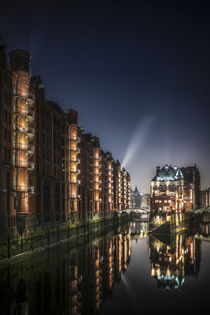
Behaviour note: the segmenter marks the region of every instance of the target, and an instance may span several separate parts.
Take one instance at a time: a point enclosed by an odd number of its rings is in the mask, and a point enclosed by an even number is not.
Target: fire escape
[[[33,142],[34,136],[34,130],[33,126],[34,120],[34,100],[28,96],[24,96],[16,95],[14,97],[13,120],[13,191],[13,195],[15,202],[15,206],[17,213],[17,220],[24,222],[28,214],[29,210],[29,204],[28,200],[34,192],[34,187],[30,185],[30,175],[34,168],[33,156],[34,154],[34,146]]]

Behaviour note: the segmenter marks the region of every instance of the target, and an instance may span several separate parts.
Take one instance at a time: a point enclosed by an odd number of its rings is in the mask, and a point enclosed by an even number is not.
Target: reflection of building
[[[182,167],[181,170],[183,174],[184,178],[184,206],[186,210],[188,210],[199,209],[200,205],[200,176],[199,171],[196,165],[192,167]]]
[[[163,211],[164,212],[169,212],[173,210],[177,210],[182,211],[184,208],[184,177],[180,168],[175,166],[173,167],[169,165],[166,165],[160,169],[160,167],[157,168],[156,176],[152,179],[151,184],[151,210]]]
[[[200,204],[201,208],[205,207],[209,207],[210,205],[210,188],[209,188],[205,190],[201,190],[200,193]]]
[[[161,237],[158,238],[151,236],[149,240],[150,254],[151,272],[151,276],[157,279],[158,287],[167,289],[167,290],[180,288],[184,282],[186,276],[195,276],[199,273],[201,254],[200,241],[191,236],[187,237],[181,234],[175,234],[172,239],[167,240],[163,238],[161,241]]]
[[[1,293],[0,314],[32,314],[67,314],[71,315],[82,314],[96,314],[100,313],[101,305],[111,294],[116,282],[120,281],[123,272],[125,272],[129,265],[131,252],[130,247],[130,237],[128,233],[129,226],[123,226],[121,234],[103,236],[73,250],[69,250],[68,245],[53,250],[49,252],[45,252],[30,259],[30,269],[33,274],[32,278],[28,272],[28,260],[17,262],[15,276],[11,273],[6,273],[7,267],[0,269],[0,281]],[[8,285],[8,279],[10,284]]]

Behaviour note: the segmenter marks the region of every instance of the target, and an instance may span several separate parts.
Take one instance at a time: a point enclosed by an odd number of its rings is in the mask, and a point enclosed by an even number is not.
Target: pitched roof
[[[176,166],[172,167],[171,165],[166,165],[159,169],[158,168],[157,173],[156,176],[151,180],[154,181],[173,181],[178,180],[183,178],[183,176],[182,172],[180,168]]]

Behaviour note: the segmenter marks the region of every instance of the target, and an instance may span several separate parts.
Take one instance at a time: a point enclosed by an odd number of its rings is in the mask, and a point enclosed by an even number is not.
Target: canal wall
[[[185,213],[181,213],[169,215],[167,215],[165,219],[160,219],[155,221],[155,219],[151,220],[149,224],[149,233],[156,234],[170,234],[177,233],[182,230],[190,227],[190,218],[191,214],[187,212]]]
[[[121,225],[125,223],[129,222],[129,216],[126,214],[117,215],[116,213],[112,215],[94,220],[68,226],[63,224],[51,225],[46,225],[42,227],[38,228],[32,233],[26,236],[20,236],[14,239],[10,239],[9,234],[6,240],[0,242],[0,264],[3,264],[15,259],[20,259],[27,255],[34,254],[43,250],[68,242],[70,247],[75,247],[97,237],[102,234],[110,231],[114,229],[119,230]]]

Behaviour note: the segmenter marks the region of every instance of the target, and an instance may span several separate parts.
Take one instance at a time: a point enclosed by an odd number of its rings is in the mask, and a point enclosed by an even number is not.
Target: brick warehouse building
[[[48,102],[45,98],[44,86],[39,76],[34,77],[30,76],[29,68],[31,57],[28,52],[21,50],[10,51],[9,58],[10,62],[8,63],[4,41],[0,38],[0,168],[1,179],[0,186],[0,235],[6,235],[9,230],[12,235],[27,233],[36,227],[45,224],[63,223],[67,224],[104,216],[118,209],[127,209],[130,205],[130,177],[127,171],[121,168],[119,161],[115,162],[110,152],[104,153],[100,146],[100,139],[89,134],[85,134],[83,129],[78,124],[78,113],[73,110],[63,111],[56,102]]]

